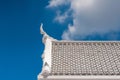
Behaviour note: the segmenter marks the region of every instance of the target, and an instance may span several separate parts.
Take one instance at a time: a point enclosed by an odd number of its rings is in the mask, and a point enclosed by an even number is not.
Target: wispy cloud
[[[57,15],[54,20],[59,21],[57,22],[63,23],[67,18],[68,20],[69,16],[72,16],[72,20],[73,22],[68,24],[68,29],[63,32],[62,38],[65,39],[76,39],[77,36],[79,39],[83,39],[89,35],[94,35],[94,33],[96,33],[103,36],[104,35],[112,31],[118,31],[120,28],[120,0],[51,0],[48,6],[49,8],[53,8],[57,7],[57,10],[59,10],[59,6],[70,5],[68,8],[63,14],[57,13]],[[70,15],[67,14],[71,13],[70,14]]]
[[[58,7],[62,5],[67,5],[69,2],[69,0],[51,0],[50,2],[49,0],[49,5],[47,7],[49,8]]]
[[[61,11],[57,11],[57,15],[54,20],[54,21],[58,21],[60,23],[64,23],[67,18],[68,18],[68,14],[67,13],[69,12],[66,12],[62,14],[61,15]]]

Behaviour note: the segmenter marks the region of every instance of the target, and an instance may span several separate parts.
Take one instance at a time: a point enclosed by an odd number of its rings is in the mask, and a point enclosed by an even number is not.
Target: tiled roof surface
[[[61,42],[53,41],[52,44],[52,60],[51,75],[120,75],[120,42]]]

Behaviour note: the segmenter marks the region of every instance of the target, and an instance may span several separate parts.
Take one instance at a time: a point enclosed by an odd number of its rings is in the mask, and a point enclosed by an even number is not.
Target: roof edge
[[[120,41],[101,41],[103,40],[99,41],[84,41],[82,40],[78,41],[66,40],[61,40],[57,41],[52,41],[55,42],[120,42]]]
[[[52,48],[52,41],[57,41],[57,40],[49,36],[43,29],[43,25],[41,22],[40,29],[40,33],[44,36],[42,38],[42,42],[43,42],[45,46],[42,56],[43,63],[42,70],[39,75],[42,75],[44,77],[48,77],[51,71],[51,60],[52,62],[51,58],[51,54],[52,50],[51,52]]]
[[[57,75],[59,76],[54,75],[56,76],[52,75],[54,76],[49,76],[45,79],[48,80],[47,79],[51,80],[55,79],[58,80],[56,79],[63,80],[71,80],[69,79],[74,80],[120,80],[120,76],[115,75],[111,76],[101,75],[102,76],[97,75],[99,76],[95,75],[87,76],[88,75],[84,76],[78,76],[74,75],[76,76],[66,75],[61,76]],[[39,75],[38,78],[38,80],[44,79],[43,77]]]

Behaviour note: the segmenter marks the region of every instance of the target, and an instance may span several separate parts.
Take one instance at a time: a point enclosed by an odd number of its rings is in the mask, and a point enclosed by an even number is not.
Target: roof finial
[[[43,29],[43,23],[41,23],[40,28],[40,32],[43,36],[43,44],[45,42],[46,38],[48,38],[52,40],[57,40],[53,38],[48,35]]]
[[[48,34],[43,30],[43,23],[41,23],[40,28],[40,32],[43,36],[47,36],[48,38]]]
[[[44,35],[45,34],[46,34],[44,30],[43,29],[43,23],[41,23],[40,28],[40,33]]]

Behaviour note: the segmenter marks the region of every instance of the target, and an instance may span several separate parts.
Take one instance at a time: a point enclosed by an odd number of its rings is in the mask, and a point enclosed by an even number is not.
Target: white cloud
[[[66,10],[64,14],[65,15],[60,15],[60,14],[55,17],[56,21],[60,22],[65,20],[65,19],[69,17],[69,15],[65,14],[66,13],[68,13],[70,9],[72,11],[71,15],[73,19],[72,18],[73,23],[69,23],[68,28],[69,29],[65,30],[62,36],[63,39],[76,39],[74,38],[79,37],[81,39],[85,38],[86,36],[91,35],[95,33],[97,33],[101,35],[103,35],[111,31],[118,31],[120,27],[120,7],[119,3],[120,5],[120,0],[60,0],[62,2],[59,2],[59,0],[55,0],[51,0],[50,4],[47,6],[56,7],[58,7],[58,11],[59,9],[60,8],[57,6],[63,5],[63,6],[68,3],[70,3],[70,6],[67,11]],[[53,1],[56,5],[55,6],[53,5]],[[54,1],[58,1],[58,2],[55,3]]]
[[[46,7],[56,7],[60,6],[64,4],[64,5],[68,3],[68,0],[52,0],[48,3],[50,4]]]
[[[66,19],[67,17],[68,19],[68,13],[67,15],[68,11],[61,15],[61,12],[59,11],[57,11],[57,15],[54,20],[59,22],[60,23],[64,23]]]

